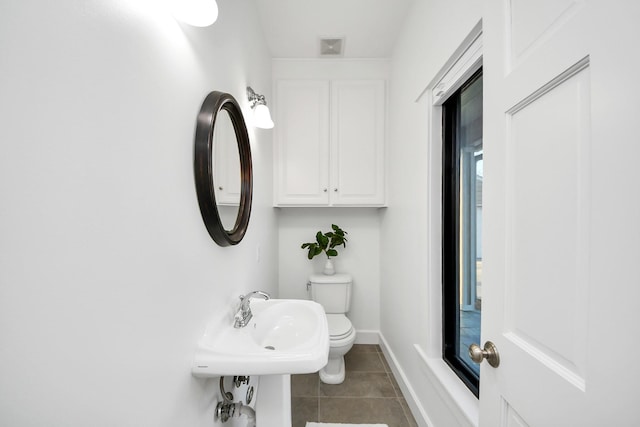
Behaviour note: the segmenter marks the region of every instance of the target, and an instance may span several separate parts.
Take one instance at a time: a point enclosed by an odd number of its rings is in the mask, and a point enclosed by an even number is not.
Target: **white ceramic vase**
[[[333,262],[329,257],[326,262],[324,267],[323,274],[328,275],[334,275],[335,273],[335,269],[333,263]]]

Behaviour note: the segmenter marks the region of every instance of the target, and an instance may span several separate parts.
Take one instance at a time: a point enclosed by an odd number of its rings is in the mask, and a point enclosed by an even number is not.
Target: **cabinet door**
[[[327,205],[329,201],[329,87],[328,81],[303,80],[277,81],[276,127],[275,160],[275,205]]]
[[[239,206],[241,189],[241,184],[240,161],[235,133],[230,117],[226,111],[219,111],[213,136],[214,152],[214,157],[213,161],[214,169],[214,183],[216,204],[222,205]],[[235,216],[233,219],[235,224]]]
[[[308,80],[277,81],[276,94],[276,115],[277,119],[275,153],[276,162],[275,175],[275,205],[325,205],[329,203],[329,85],[328,81]]]
[[[385,89],[383,80],[371,81],[333,81],[331,91],[331,204],[335,206],[344,205],[367,205],[380,206],[385,203],[384,180]]]

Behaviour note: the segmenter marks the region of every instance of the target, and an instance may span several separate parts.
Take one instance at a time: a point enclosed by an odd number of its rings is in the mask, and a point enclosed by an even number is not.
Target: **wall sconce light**
[[[193,26],[202,27],[206,27],[211,25],[217,20],[218,14],[218,6],[215,0],[172,0],[172,13],[175,18],[180,21]]]
[[[254,92],[251,87],[247,87],[247,94],[250,105],[253,110],[253,122],[256,127],[267,129],[270,129],[274,127],[274,122],[272,121],[270,113],[266,103],[265,97],[261,95]]]

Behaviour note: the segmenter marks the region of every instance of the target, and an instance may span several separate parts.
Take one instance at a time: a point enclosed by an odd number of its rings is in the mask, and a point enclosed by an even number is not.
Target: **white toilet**
[[[356,336],[356,332],[351,323],[345,314],[349,311],[351,299],[352,277],[347,274],[340,274],[330,275],[319,274],[310,276],[309,280],[311,299],[317,302],[323,306],[327,317],[330,339],[330,347],[327,365],[319,371],[321,381],[327,384],[339,384],[343,382],[345,377],[345,367],[344,356],[353,346]]]

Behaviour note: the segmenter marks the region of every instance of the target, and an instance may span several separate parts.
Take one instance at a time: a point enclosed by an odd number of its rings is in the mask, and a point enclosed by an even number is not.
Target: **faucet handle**
[[[237,307],[238,314],[239,313],[247,310],[245,308],[248,302],[249,302],[246,295],[240,295],[239,297],[239,301]]]

